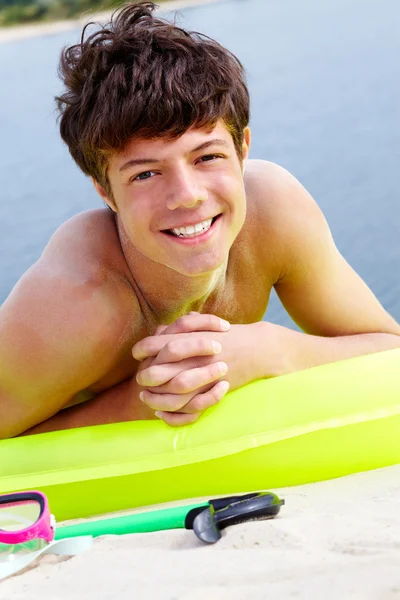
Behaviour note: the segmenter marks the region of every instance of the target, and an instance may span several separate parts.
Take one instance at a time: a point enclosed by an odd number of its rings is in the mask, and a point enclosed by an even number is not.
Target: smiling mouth
[[[161,231],[164,233],[171,236],[176,237],[187,239],[198,237],[208,231],[213,225],[217,219],[221,217],[221,213],[213,218],[208,220],[203,221],[197,224],[184,227],[170,229]]]

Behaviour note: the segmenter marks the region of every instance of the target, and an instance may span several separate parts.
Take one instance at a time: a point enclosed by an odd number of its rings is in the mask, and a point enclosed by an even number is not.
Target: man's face
[[[106,198],[107,203],[116,211],[130,243],[145,257],[187,276],[196,276],[214,271],[226,262],[229,251],[245,220],[246,204],[243,176],[243,165],[236,152],[232,138],[224,123],[220,121],[212,131],[207,128],[191,129],[177,139],[132,139],[123,152],[113,155],[109,162],[108,175],[114,197],[112,201]],[[246,130],[243,146],[243,160],[247,158],[250,131]]]

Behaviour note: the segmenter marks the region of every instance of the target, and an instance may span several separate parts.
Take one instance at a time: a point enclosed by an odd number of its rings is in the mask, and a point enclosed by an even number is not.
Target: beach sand
[[[218,543],[210,546],[202,544],[191,531],[179,530],[121,536],[107,536],[96,539],[92,548],[83,554],[71,558],[50,556],[43,557],[37,566],[0,583],[0,599],[5,600],[82,600],[88,598],[99,600],[161,599],[166,600],[217,600],[306,599],[341,600],[345,599],[374,600],[400,599],[400,465],[334,480],[279,490],[274,490],[287,501],[279,516],[273,520],[238,525],[227,529]]]
[[[0,27],[0,43],[16,41],[28,38],[49,35],[53,35],[65,31],[81,28],[88,22],[98,22],[100,23],[108,21],[113,11],[105,11],[105,12],[85,14],[78,18],[69,20],[49,22],[43,22],[25,25],[6,27]],[[218,0],[167,0],[159,3],[160,9],[164,11],[171,11],[180,10],[187,7],[213,3]]]

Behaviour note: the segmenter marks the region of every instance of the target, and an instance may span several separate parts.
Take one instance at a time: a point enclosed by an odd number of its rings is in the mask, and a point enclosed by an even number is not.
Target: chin
[[[182,265],[170,266],[173,270],[186,277],[192,278],[197,277],[210,275],[221,269],[227,262],[228,258],[228,254],[222,258],[219,258],[219,260],[209,261],[203,261],[199,260],[197,264],[187,265]]]

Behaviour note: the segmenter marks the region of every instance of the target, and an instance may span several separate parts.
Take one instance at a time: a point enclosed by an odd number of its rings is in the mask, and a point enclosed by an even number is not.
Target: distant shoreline
[[[100,12],[86,13],[79,18],[61,21],[48,22],[44,22],[0,28],[0,44],[29,38],[49,35],[53,35],[60,32],[73,30],[81,27],[88,22],[104,22],[108,21],[111,15],[118,7],[112,10]],[[213,3],[219,0],[167,0],[160,3],[160,9],[169,11],[178,10],[187,7]]]

